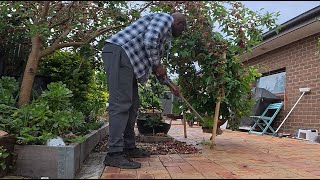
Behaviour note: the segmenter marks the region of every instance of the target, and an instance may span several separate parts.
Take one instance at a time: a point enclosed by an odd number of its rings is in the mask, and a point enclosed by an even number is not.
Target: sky
[[[268,11],[269,13],[273,12],[280,12],[280,16],[279,16],[277,21],[276,22],[277,24],[281,24],[305,12],[315,7],[320,5],[320,1],[241,1],[245,6],[251,10],[258,11],[262,8],[264,8],[265,9],[261,11],[264,12]]]

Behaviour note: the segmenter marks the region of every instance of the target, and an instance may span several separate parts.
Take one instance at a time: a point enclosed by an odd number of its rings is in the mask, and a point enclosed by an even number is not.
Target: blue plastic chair
[[[270,134],[274,134],[275,132],[275,131],[271,126],[271,124],[280,111],[283,106],[283,102],[279,102],[281,103],[273,103],[269,105],[268,106],[264,112],[259,116],[249,116],[254,120],[255,124],[250,128],[249,133],[260,134],[264,134],[268,133],[267,130],[270,129],[272,133]],[[258,127],[262,130],[260,131],[256,130],[256,127]]]

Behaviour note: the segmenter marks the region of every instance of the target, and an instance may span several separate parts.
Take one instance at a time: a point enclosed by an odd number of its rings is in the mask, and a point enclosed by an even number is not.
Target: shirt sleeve
[[[161,39],[163,39],[171,28],[172,22],[173,24],[173,19],[169,14],[163,13],[159,13],[154,16],[149,25],[146,31],[144,41],[145,48],[147,52],[148,58],[152,66],[153,67],[154,67],[160,64],[161,54]]]

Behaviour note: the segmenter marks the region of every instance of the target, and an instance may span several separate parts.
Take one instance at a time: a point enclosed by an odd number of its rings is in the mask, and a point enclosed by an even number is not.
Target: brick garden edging
[[[14,175],[35,178],[48,177],[51,179],[74,179],[77,172],[80,168],[82,164],[89,154],[99,142],[103,140],[107,136],[108,132],[108,128],[109,124],[105,124],[100,129],[92,131],[91,133],[85,136],[86,140],[81,143],[73,143],[69,145],[65,146],[57,146],[57,147],[42,145],[15,145],[14,151],[17,156],[17,159],[15,164]]]

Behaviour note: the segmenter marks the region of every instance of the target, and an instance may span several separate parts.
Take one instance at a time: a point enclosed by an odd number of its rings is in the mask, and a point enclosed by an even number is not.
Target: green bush
[[[0,106],[0,114],[3,114],[1,125],[3,129],[11,134],[15,134],[18,138],[18,142],[24,144],[45,144],[47,140],[59,136],[63,136],[67,133],[73,132],[79,134],[77,130],[85,125],[84,117],[82,113],[73,108],[70,103],[70,99],[72,96],[72,92],[61,82],[53,82],[48,85],[48,90],[44,91],[39,98],[33,101],[29,104],[17,109],[12,110],[9,116],[4,113],[5,109],[4,105]]]
[[[19,108],[2,103],[0,103],[0,129],[14,135],[18,138],[18,143],[25,144],[45,144],[50,139],[59,136],[63,138],[66,142],[83,141],[83,135],[87,134],[90,130],[99,128],[104,122],[85,122],[85,118],[83,114],[72,106],[71,101],[73,95],[72,91],[67,88],[66,85],[61,82],[53,82],[48,85],[48,90],[43,91],[39,98],[30,102],[31,103],[20,108]],[[11,80],[9,81],[0,81],[3,88],[2,88],[0,92],[8,92],[7,90],[14,86],[9,86],[9,84],[16,84],[16,80],[13,78],[6,78]],[[9,96],[13,96],[16,92],[12,91],[6,95]],[[10,89],[16,89],[15,87]],[[72,134],[72,136],[68,135]]]
[[[10,155],[7,151],[3,146],[0,146],[0,167],[3,171],[4,170],[7,168],[6,162],[6,158]]]
[[[17,81],[12,77],[8,77],[4,76],[0,79],[0,104],[4,104],[10,106],[14,106],[17,98],[17,95],[14,93],[12,92],[17,92],[19,85]]]
[[[68,86],[65,86],[72,91],[73,95],[71,98],[71,103],[73,107],[84,114],[88,122],[96,120],[97,116],[101,114],[105,109],[106,103],[108,98],[108,94],[105,81],[106,81],[106,77],[104,72],[96,70],[91,60],[89,59],[84,59],[79,53],[71,52],[64,52],[60,51],[53,54],[54,55],[49,56],[42,61],[39,66],[39,75],[50,75],[51,80],[54,82],[61,81]]]
[[[165,85],[160,84],[154,75],[151,75],[150,80],[143,86],[139,84],[138,93],[139,93],[140,101],[140,108],[143,112],[143,110],[152,109],[156,109],[162,111],[163,109],[163,107],[161,107],[160,99],[163,98],[167,98],[169,97],[165,97],[165,91],[169,89],[164,86]]]

